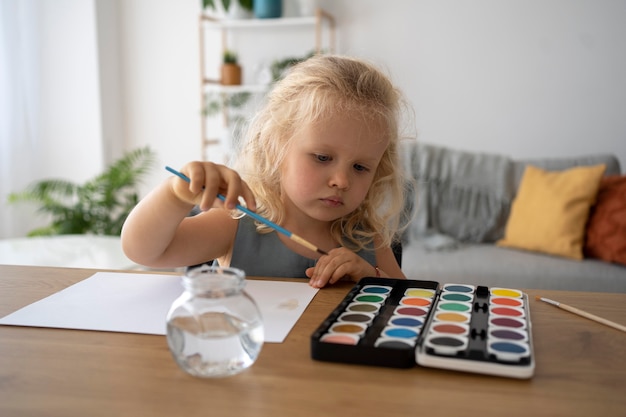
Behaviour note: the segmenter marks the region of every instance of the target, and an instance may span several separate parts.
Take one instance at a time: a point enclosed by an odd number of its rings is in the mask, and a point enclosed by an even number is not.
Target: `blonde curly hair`
[[[401,93],[380,70],[363,60],[335,55],[316,55],[292,67],[282,80],[278,81],[267,97],[265,105],[255,116],[251,122],[235,166],[255,194],[258,213],[280,225],[284,219],[285,213],[282,202],[280,168],[289,145],[303,127],[337,114],[349,114],[353,117],[360,117],[364,123],[382,130],[382,139],[388,141],[388,145],[376,170],[373,182],[362,204],[355,211],[331,223],[331,232],[336,241],[356,251],[360,250],[373,241],[376,235],[381,239],[381,246],[389,246],[397,236],[402,218],[404,182],[398,153],[400,137],[399,132],[399,122],[403,100]],[[257,223],[257,230],[261,233],[272,231],[266,226]]]

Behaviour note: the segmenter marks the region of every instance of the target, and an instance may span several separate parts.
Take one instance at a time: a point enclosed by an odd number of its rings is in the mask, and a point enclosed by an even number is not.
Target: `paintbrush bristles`
[[[554,305],[558,307],[560,304],[560,303],[553,300],[538,296],[536,296],[535,299],[538,300],[543,301],[550,304]]]

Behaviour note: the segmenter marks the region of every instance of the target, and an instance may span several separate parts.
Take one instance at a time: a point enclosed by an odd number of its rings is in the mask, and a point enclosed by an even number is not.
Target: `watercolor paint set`
[[[364,278],[355,285],[342,301],[311,336],[311,357],[317,360],[402,368],[422,366],[516,378],[531,378],[534,372],[534,356],[528,296],[519,290],[449,283],[441,285],[434,281]]]

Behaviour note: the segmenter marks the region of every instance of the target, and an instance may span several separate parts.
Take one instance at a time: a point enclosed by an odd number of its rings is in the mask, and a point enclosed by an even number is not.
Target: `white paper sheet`
[[[172,302],[182,293],[181,276],[164,275],[99,272],[91,277],[0,319],[0,324],[120,332],[166,335],[165,319]],[[311,287],[306,283],[248,280],[244,290],[257,302],[263,318],[265,330],[265,342],[281,343],[299,318],[318,290]]]

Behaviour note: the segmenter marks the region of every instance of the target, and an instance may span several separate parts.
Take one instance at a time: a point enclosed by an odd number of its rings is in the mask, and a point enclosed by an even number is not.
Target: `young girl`
[[[220,265],[243,269],[248,276],[307,277],[311,286],[319,288],[345,277],[355,281],[367,276],[405,278],[390,247],[398,231],[403,203],[403,180],[399,170],[398,147],[401,94],[379,70],[360,60],[339,56],[319,55],[294,66],[270,93],[265,106],[252,122],[235,170],[209,162],[190,162],[179,170],[191,179],[189,183],[172,176],[144,198],[128,216],[122,232],[122,245],[127,256],[136,262],[151,267],[177,267],[197,264],[216,259]],[[246,216],[237,219],[230,215],[241,197],[247,207],[327,252],[322,256]],[[186,216],[196,204],[204,212],[192,217]],[[225,203],[215,198],[218,193],[225,195]]]

